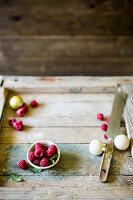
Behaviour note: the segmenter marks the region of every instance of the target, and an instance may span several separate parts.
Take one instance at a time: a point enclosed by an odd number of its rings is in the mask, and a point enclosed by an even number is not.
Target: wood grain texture
[[[46,127],[42,128],[38,127],[30,127],[30,128],[25,126],[23,132],[22,130],[20,135],[18,132],[19,131],[17,131],[11,127],[6,128],[2,128],[0,136],[0,143],[8,143],[12,144],[17,143],[15,144],[28,143],[34,143],[37,141],[52,141],[55,143],[87,143],[85,142],[89,143],[92,140],[96,138],[101,140],[105,143],[108,141],[104,139],[104,133],[101,129],[99,124],[99,127],[53,127]],[[121,127],[120,131],[121,133],[127,135],[125,127]],[[33,136],[34,134],[34,138]]]
[[[95,96],[97,95],[90,95],[90,99],[88,94],[84,94],[83,96],[79,94],[66,94],[60,95],[52,94],[54,95],[48,94],[27,94],[21,93],[20,97],[21,96],[24,102],[25,102],[29,105],[32,100],[35,99],[39,104],[40,105],[36,108],[31,108],[31,106],[28,106],[28,111],[23,119],[24,126],[38,127],[59,126],[57,127],[68,126],[76,127],[85,126],[100,126],[101,122],[100,121],[96,119],[96,115],[101,112],[105,113],[105,116],[109,116],[111,111],[113,98],[114,95],[110,94],[107,98],[107,95],[101,94],[100,93],[98,97]],[[10,108],[9,103],[10,98],[16,94],[11,94],[8,99],[6,106],[3,122],[2,127],[9,127],[8,118],[13,117],[18,118],[15,111]],[[105,102],[104,97],[109,100]],[[21,116],[19,119],[21,120]]]
[[[111,181],[113,177],[116,181],[116,183],[110,183],[110,182],[106,184],[99,183],[97,176],[71,176],[66,179],[64,177],[59,181],[58,182],[54,179],[51,180],[51,177],[43,177],[37,176],[35,181],[34,182],[31,176],[27,177],[26,181],[18,184],[14,183],[14,188],[12,187],[12,183],[10,179],[4,177],[0,177],[0,179],[4,182],[3,186],[4,185],[8,187],[1,187],[0,190],[1,198],[4,199],[10,198],[11,199],[36,199],[35,197],[37,196],[37,199],[80,199],[80,200],[87,199],[91,199],[93,198],[97,200],[102,198],[103,199],[112,199],[112,190],[113,192],[113,198],[121,199],[126,198],[132,198],[133,196],[132,177],[128,177],[122,176],[121,177],[117,176],[116,177],[112,176],[109,181]],[[38,185],[38,187],[36,187],[36,182]],[[6,180],[5,182],[3,181]],[[81,184],[82,181],[82,186]]]
[[[92,34],[97,35],[97,34],[110,35],[114,34],[119,35],[127,34],[128,35],[132,35],[133,30],[132,25],[132,8],[130,0],[129,2],[124,1],[120,6],[113,1],[99,3],[99,1],[95,1],[94,3],[86,1],[68,1],[67,3],[64,1],[61,3],[57,1],[41,1],[37,4],[36,1],[28,1],[27,0],[26,5],[24,1],[10,1],[6,2],[2,1],[1,5],[0,16],[0,21],[1,25],[0,30],[0,35],[4,37],[6,36],[25,35],[88,35]],[[99,14],[97,14],[97,10],[101,10]]]
[[[4,80],[3,87],[11,89],[16,92],[24,91],[26,94],[26,92],[30,93],[39,92],[37,91],[44,93],[77,93],[114,93],[117,89],[118,82],[119,83],[132,83],[133,81],[133,77],[131,76],[125,76],[119,77],[121,76],[111,77],[99,77],[101,76],[93,77],[89,76],[85,77],[81,76],[74,78],[76,77],[47,77],[43,76],[39,77],[26,76],[28,77],[20,76],[4,76]]]

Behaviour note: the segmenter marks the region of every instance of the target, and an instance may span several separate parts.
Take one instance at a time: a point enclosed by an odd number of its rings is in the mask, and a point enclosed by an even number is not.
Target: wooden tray
[[[104,139],[104,133],[100,128],[101,122],[96,119],[96,113],[103,112],[106,116],[110,115],[112,104],[118,81],[126,81],[120,78],[115,79],[107,78],[75,77],[70,78],[56,77],[39,77],[35,78],[31,77],[4,77],[2,85],[0,89],[0,110],[1,122],[0,145],[0,199],[90,199],[96,199],[100,198],[104,199],[121,198],[129,198],[133,197],[133,161],[131,155],[130,149],[123,152],[116,150],[114,152],[113,158],[107,183],[103,184],[98,178],[101,160],[102,156],[94,156],[90,154],[88,147],[91,140],[96,138],[106,142]],[[26,158],[26,153],[30,144],[40,140],[47,140],[52,141],[59,146],[61,153],[61,157],[59,162],[55,167],[37,174],[32,173],[28,170],[22,170],[18,168],[16,163],[21,160]],[[20,95],[29,106],[31,100],[36,99],[40,105],[36,108],[30,108],[23,118],[18,118],[13,110],[9,106],[9,98],[15,94]],[[9,117],[14,117],[18,119],[22,119],[24,124],[24,130],[21,132],[14,130],[8,123]],[[24,181],[17,183],[12,181],[10,177],[10,173],[16,173],[23,176]],[[122,124],[121,131],[126,134],[126,129]]]

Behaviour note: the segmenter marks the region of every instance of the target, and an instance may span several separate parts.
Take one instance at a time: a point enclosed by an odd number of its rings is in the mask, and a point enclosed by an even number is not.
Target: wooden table
[[[81,199],[79,200],[88,199],[122,199],[133,198],[133,161],[131,155],[130,149],[123,152],[115,150],[107,183],[101,183],[98,178],[99,169],[101,161],[101,156],[94,156],[90,154],[88,147],[90,141],[96,138],[101,139],[104,143],[104,132],[100,129],[101,121],[96,120],[96,113],[103,112],[106,116],[110,115],[114,95],[118,85],[133,83],[133,77],[16,77],[1,77],[0,100],[1,129],[0,138],[0,199]],[[21,160],[26,158],[26,153],[30,144],[40,140],[47,140],[55,142],[59,146],[61,153],[61,157],[58,164],[54,167],[37,174],[32,173],[28,170],[22,170],[18,168],[16,163]],[[28,105],[32,99],[36,99],[40,105],[36,108],[29,108],[29,110],[22,119],[24,124],[24,130],[21,132],[14,130],[8,123],[8,118],[13,117],[18,118],[15,111],[10,108],[8,101],[13,94],[20,95]],[[23,176],[24,181],[18,183],[11,181],[10,173],[16,173]],[[126,129],[122,124],[121,132],[126,133]]]

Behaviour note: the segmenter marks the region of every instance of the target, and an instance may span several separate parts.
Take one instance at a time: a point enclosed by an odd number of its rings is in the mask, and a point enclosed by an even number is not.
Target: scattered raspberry
[[[36,143],[35,146],[35,150],[38,148],[42,148],[43,150],[43,145],[40,143]]]
[[[13,118],[9,118],[9,124],[12,125],[13,125],[14,121],[15,122],[17,121]]]
[[[22,105],[22,107],[25,113],[28,111],[28,108],[26,104],[25,103],[23,107]]]
[[[34,162],[35,165],[39,165],[40,164],[40,160],[39,159],[35,159]]]
[[[38,105],[38,104],[36,100],[32,100],[30,104],[32,108],[33,107],[37,107]]]
[[[106,120],[109,125],[109,123],[110,117],[107,117],[107,120]]]
[[[57,151],[57,147],[54,145],[52,145],[47,149],[50,150],[54,151],[55,154]]]
[[[19,121],[13,123],[13,127],[17,130],[19,131],[23,130],[23,123],[20,119]]]
[[[36,159],[35,158],[34,152],[29,152],[28,157],[31,162],[32,162]]]
[[[108,124],[102,124],[101,127],[102,130],[105,131],[106,131],[108,126],[106,125]]]
[[[108,138],[106,134],[104,134],[104,139],[108,140]]]
[[[18,167],[21,169],[26,170],[28,167],[28,165],[26,161],[25,160],[21,160],[21,161],[17,163]]]
[[[100,113],[98,114],[97,115],[97,119],[99,120],[103,120],[103,115],[104,114]]]
[[[44,156],[45,152],[45,150],[41,148],[37,148],[34,153],[36,157],[40,158],[40,157]]]
[[[24,108],[22,107],[20,108],[16,111],[16,114],[20,117],[22,117],[23,116],[25,112],[24,113]]]
[[[55,152],[54,151],[50,149],[49,151],[49,148],[46,152],[46,155],[48,158],[53,157]]]
[[[46,158],[43,158],[40,162],[40,167],[45,167],[50,165],[50,164]]]

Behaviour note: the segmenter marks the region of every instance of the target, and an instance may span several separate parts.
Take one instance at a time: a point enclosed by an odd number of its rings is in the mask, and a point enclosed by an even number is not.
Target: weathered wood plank
[[[112,58],[104,57],[100,57],[96,59],[88,57],[62,57],[58,56],[56,57],[41,57],[37,59],[33,57],[31,58],[22,57],[10,58],[5,58],[5,59],[1,61],[1,73],[3,74],[12,75],[16,74],[17,75],[30,75],[35,76],[35,75],[39,76],[43,75],[48,76],[54,75],[55,76],[73,76],[82,75],[87,76],[85,75],[97,76],[95,75],[104,76],[113,76],[118,75],[125,76],[132,75],[132,64],[133,62],[132,57],[121,58],[119,57]],[[10,67],[10,71],[8,70]],[[23,69],[25,68],[26,70]]]
[[[127,131],[128,138],[130,139],[131,147],[131,152],[133,158],[133,131],[132,129],[133,125],[133,121],[132,117],[133,117],[132,115],[133,111],[133,95],[132,93],[133,89],[133,85],[131,84],[124,84],[121,86],[123,91],[125,91],[128,95],[128,97],[125,109],[125,120]]]
[[[97,1],[93,3],[86,1],[77,1],[79,2],[73,1],[72,3],[63,1],[62,3],[52,1],[52,3],[47,1],[42,1],[37,4],[34,0],[31,5],[31,1],[25,3],[21,1],[11,3],[11,1],[3,3],[3,0],[1,4],[0,17],[0,25],[1,23],[0,31],[0,35],[4,37],[6,36],[23,35],[81,35],[96,34],[94,35],[100,34],[109,35],[114,34],[118,35],[119,34],[123,35],[124,34],[132,35],[133,28],[132,27],[132,9],[131,2],[125,3],[126,2],[119,4],[122,6],[118,6],[118,4],[113,1],[107,3],[103,2],[102,4]],[[97,15],[97,9],[102,11]],[[98,7],[94,5],[98,3]]]
[[[77,94],[65,94],[61,95],[41,94],[32,93],[30,94],[22,94],[20,95],[23,99],[28,105],[30,104],[31,100],[36,99],[39,104],[40,105],[36,108],[32,108],[29,106],[29,110],[28,111],[23,118],[23,121],[24,125],[29,126],[35,127],[56,126],[98,126],[102,123],[100,121],[96,119],[97,112],[98,113],[102,112],[106,115],[104,116],[109,116],[111,111],[113,98],[112,99],[113,95],[109,95],[110,99],[108,98],[109,101],[100,100],[100,99],[104,99],[104,94],[100,94],[100,95],[93,97],[93,95],[90,95],[90,100],[89,98],[89,94],[85,95],[85,94],[81,97],[81,95]],[[17,117],[16,112],[17,111],[12,110],[9,105],[9,101],[11,97],[14,94],[11,94],[8,99],[6,106],[3,122],[2,126],[5,127],[9,127],[8,119],[11,117]],[[96,97],[97,100],[93,100]],[[20,119],[22,119],[21,116]]]
[[[4,80],[3,87],[9,88],[17,92],[23,91],[26,92],[34,92],[53,93],[109,93],[109,92],[113,93],[116,91],[118,83],[132,83],[133,81],[133,76],[125,76],[119,77],[121,76],[115,77],[89,77],[91,76],[84,77],[80,76],[80,77],[69,77],[34,77],[30,76],[26,77],[22,76],[4,76]]]
[[[27,12],[34,14],[39,14],[39,16],[44,15],[44,14],[48,16],[61,16],[65,14],[68,15],[76,16],[85,15],[119,15],[121,14],[132,15],[133,10],[131,1],[118,1],[116,2],[112,1],[108,1],[110,0],[99,2],[98,0],[94,0],[93,2],[85,0],[76,0],[69,1],[71,0],[66,1],[62,0],[61,2],[56,0],[50,0],[52,1],[44,0],[46,1],[40,0],[38,4],[35,0],[29,0],[25,2],[26,1],[19,0],[17,1],[13,0],[11,1],[2,1],[0,2],[2,15],[6,12],[10,14],[15,15],[19,12],[23,13],[23,15],[27,14]],[[27,6],[24,5],[26,4]]]
[[[108,141],[104,139],[104,134],[106,133],[102,131],[100,127],[66,127],[54,128],[56,127],[43,128],[37,127],[33,128],[24,127],[24,130],[20,133],[11,127],[9,128],[2,128],[0,136],[0,143],[8,143],[12,144],[17,143],[15,144],[28,143],[34,143],[37,141],[52,141],[55,143],[88,143],[92,140],[97,138],[98,139],[102,140],[105,143]],[[122,134],[126,134],[126,130],[123,126],[120,130]]]
[[[8,91],[4,88],[0,87],[0,122],[2,120],[3,110],[7,99]]]
[[[25,181],[23,182],[17,183],[13,183],[13,187],[12,185],[12,181],[6,177],[1,177],[0,175],[0,180],[4,181],[3,182],[3,185],[8,187],[1,187],[0,190],[1,198],[4,199],[37,199],[51,199],[78,199],[82,200],[87,199],[106,199],[111,200],[113,195],[113,198],[122,199],[133,198],[133,181],[132,177],[122,176],[110,177],[108,181],[108,183],[104,184],[100,183],[97,176],[82,176],[80,177],[78,176],[60,177],[60,181],[58,181],[52,177],[46,177],[36,176],[35,180],[31,176],[29,177],[24,176]]]
[[[57,176],[57,180],[60,179],[61,174],[62,175],[67,176],[71,176],[75,175],[79,176],[94,175],[98,175],[100,167],[101,160],[102,156],[96,156],[92,155],[89,151],[89,144],[57,144],[61,152],[61,157],[59,161],[55,167],[48,169],[50,170],[45,170],[41,172],[40,176],[48,176],[50,175]],[[10,175],[10,173],[16,173],[22,175],[29,175],[36,176],[36,174],[33,174],[31,171],[27,170],[22,170],[17,166],[17,162],[23,159],[26,159],[26,155],[28,148],[31,144],[1,144],[0,147],[0,175]],[[133,164],[132,159],[129,148],[128,150],[124,151],[124,152],[116,150],[114,152],[110,170],[110,176],[113,175],[133,175]]]
[[[16,57],[26,57],[27,59],[35,57],[33,59],[39,62],[39,61],[41,57],[57,57],[57,58],[65,56],[70,57],[78,56],[89,57],[94,57],[94,59],[97,59],[97,57],[131,57],[133,56],[133,49],[132,51],[133,43],[133,39],[120,39],[119,37],[115,39],[83,39],[51,39],[32,39],[28,38],[24,39],[2,39],[0,40],[1,52],[1,60],[3,55],[3,59],[8,59],[9,57],[9,60],[13,59]]]

